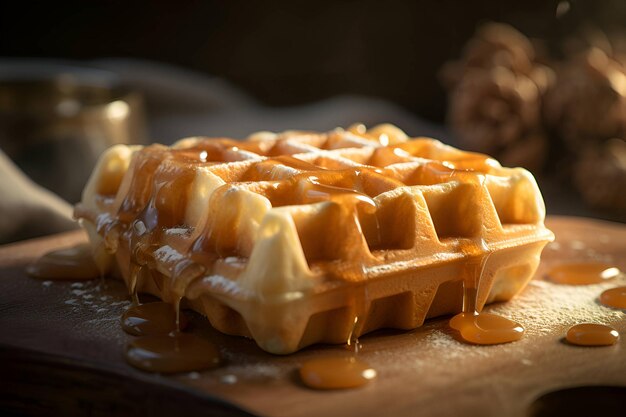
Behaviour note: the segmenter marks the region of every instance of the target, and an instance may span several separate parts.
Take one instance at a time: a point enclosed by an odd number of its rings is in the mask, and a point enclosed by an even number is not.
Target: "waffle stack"
[[[104,273],[120,274],[131,291],[148,292],[176,305],[181,302],[206,316],[215,328],[228,334],[252,337],[263,350],[283,355],[315,343],[344,343],[349,339],[379,328],[413,329],[420,326],[426,318],[458,312],[462,306],[462,283],[478,260],[485,266],[480,280],[475,281],[478,308],[489,302],[510,299],[525,286],[535,272],[543,246],[554,237],[544,226],[545,208],[533,175],[520,168],[505,168],[485,155],[461,151],[429,138],[408,139],[400,129],[386,124],[369,130],[360,125],[323,133],[292,131],[277,134],[260,132],[243,141],[218,138],[187,138],[169,147],[154,145],[142,148],[117,145],[103,154],[75,211],[89,233],[97,263]]]

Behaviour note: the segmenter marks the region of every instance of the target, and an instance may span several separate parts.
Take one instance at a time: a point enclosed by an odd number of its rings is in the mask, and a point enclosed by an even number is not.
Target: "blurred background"
[[[626,98],[625,54],[626,2],[616,0],[590,1],[529,0],[522,2],[488,0],[460,1],[275,1],[271,2],[225,1],[111,1],[16,3],[0,5],[0,146],[5,154],[0,191],[20,204],[0,203],[3,212],[28,207],[19,214],[28,220],[45,205],[48,218],[67,218],[67,202],[75,204],[96,156],[104,147],[117,142],[169,142],[192,135],[243,137],[256,130],[328,129],[360,122],[371,125],[387,121],[396,124],[412,136],[428,135],[463,148],[490,153],[507,164],[531,168],[544,192],[549,213],[587,216],[620,221],[626,220]],[[1,242],[42,234],[41,226],[24,229],[22,222],[0,220]],[[46,232],[62,230],[70,224],[62,220]],[[30,187],[29,177],[44,188]]]

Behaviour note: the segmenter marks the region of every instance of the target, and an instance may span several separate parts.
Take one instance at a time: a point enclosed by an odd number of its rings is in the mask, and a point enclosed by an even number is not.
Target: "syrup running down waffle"
[[[95,260],[102,272],[122,276],[131,293],[149,292],[177,306],[181,303],[205,315],[215,328],[228,334],[252,337],[263,350],[281,354],[290,353],[314,343],[340,343],[379,328],[414,329],[428,318],[462,311],[465,272],[480,259],[483,274],[475,284],[477,309],[490,302],[507,300],[523,289],[535,272],[543,246],[554,237],[544,226],[545,206],[533,176],[522,168],[505,168],[488,156],[458,150],[431,138],[410,139],[395,126],[384,125],[368,130],[360,125],[323,133],[292,131],[277,134],[262,132],[241,141],[219,138],[187,138],[169,147],[154,145],[144,147],[117,145],[104,152],[85,189],[75,213],[89,233]]]

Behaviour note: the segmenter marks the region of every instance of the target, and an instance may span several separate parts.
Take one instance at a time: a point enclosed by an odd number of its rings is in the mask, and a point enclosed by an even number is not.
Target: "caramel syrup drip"
[[[130,274],[129,290],[133,299],[137,302],[137,293],[146,279],[150,279],[155,268],[153,256],[155,251],[162,245],[164,230],[177,226],[183,222],[189,196],[189,190],[194,174],[184,169],[185,164],[178,163],[182,155],[176,155],[154,169],[152,173],[153,183],[143,183],[146,187],[151,186],[151,191],[145,205],[131,221],[125,232],[124,237],[128,241],[130,253]],[[163,290],[164,295],[168,295],[176,309],[186,289],[187,284],[204,272],[205,268],[186,268],[183,272],[182,267],[171,271],[171,279],[165,280],[166,286]],[[188,277],[192,271],[196,272],[192,277]],[[176,318],[181,314],[176,310]],[[180,279],[180,275],[184,275],[184,279]],[[146,192],[139,192],[143,196]]]
[[[599,299],[602,304],[608,307],[619,309],[626,309],[626,286],[622,286],[610,289],[605,291],[600,295]]]
[[[117,214],[117,218],[121,223],[130,224],[145,208],[152,196],[152,185],[154,176],[156,171],[163,161],[172,157],[165,150],[166,148],[157,145],[153,145],[143,149],[142,153],[137,153],[132,165],[133,173],[128,193],[124,196]]]
[[[174,324],[177,331],[181,331],[181,329],[184,323],[184,319],[183,316],[184,316],[181,312],[180,303],[181,305],[182,296],[175,296],[175,299],[173,305],[175,313],[175,317]]]
[[[590,323],[582,323],[574,326],[569,329],[566,336],[567,342],[574,345],[585,346],[607,346],[614,345],[619,340],[619,333],[613,328],[606,325]]]
[[[317,358],[306,361],[301,367],[299,371],[301,381],[307,386],[311,388],[325,390],[356,388],[365,385],[377,376],[377,372],[367,364],[353,356],[349,357],[333,356],[323,358]]]
[[[362,330],[364,321],[362,317],[357,313],[354,318],[353,324],[347,339],[346,344],[347,349],[351,349],[355,356],[359,353],[361,345],[359,341],[358,336]]]
[[[569,285],[587,285],[601,283],[615,278],[621,274],[620,270],[614,266],[602,263],[569,263],[556,266],[549,270],[546,275],[547,279],[555,283]]]
[[[129,268],[129,282],[127,283],[128,289],[133,305],[140,305],[138,294],[138,284],[141,280],[140,277],[147,272],[146,271],[145,267],[139,265],[135,262],[131,260]]]
[[[219,351],[215,345],[193,334],[181,333],[176,333],[169,335],[142,336],[133,340],[128,344],[125,354],[126,360],[133,366],[145,371],[163,373],[173,373],[197,371],[213,368],[219,365],[221,361]]]
[[[352,292],[351,290],[349,303],[352,307],[353,311],[353,316],[352,325],[348,334],[345,347],[349,350],[351,350],[354,356],[358,355],[361,347],[358,337],[363,333],[370,304],[369,296],[366,284],[353,287]]]
[[[99,278],[101,274],[93,258],[90,245],[88,244],[81,244],[73,247],[50,252],[44,255],[28,266],[26,270],[28,274],[36,278],[52,280],[89,280]]]
[[[359,288],[354,288],[351,302],[354,312],[354,320],[346,341],[346,347],[351,350],[351,356],[345,356],[338,354],[323,358],[318,358],[306,361],[301,367],[299,371],[301,381],[310,388],[326,390],[354,388],[365,385],[377,376],[376,370],[357,357],[361,346],[358,339],[364,328],[369,301],[367,289],[364,285]]]
[[[130,253],[129,288],[134,304],[122,317],[122,327],[128,333],[140,336],[129,343],[124,356],[130,364],[140,369],[152,372],[171,373],[203,370],[217,366],[220,361],[218,349],[210,342],[191,334],[180,333],[187,325],[188,319],[180,310],[180,303],[187,285],[205,271],[205,267],[200,267],[188,259],[173,266],[168,277],[154,282],[161,288],[161,295],[171,303],[159,302],[140,305],[137,294],[145,280],[153,278],[155,271],[154,253],[163,243],[163,230],[177,226],[183,221],[188,200],[188,195],[193,175],[180,168],[176,161],[187,163],[186,159],[195,157],[186,153],[174,153],[171,159],[159,165],[141,166],[133,175],[141,175],[142,167],[151,180],[134,185],[143,189],[133,189],[121,209],[128,211],[123,228],[123,239],[127,242]],[[198,158],[221,158],[201,150],[196,153]]]
[[[136,336],[143,336],[166,335],[172,332],[183,330],[187,327],[188,320],[185,314],[177,314],[179,310],[171,304],[163,302],[153,302],[139,305],[132,305],[122,316],[121,322],[123,330],[127,333]]]
[[[463,311],[452,318],[449,323],[450,327],[458,332],[463,341],[472,344],[487,345],[507,343],[520,340],[524,333],[524,328],[519,324],[506,318],[493,314],[479,312],[477,303],[478,291],[485,269],[489,254],[473,256],[467,260],[463,270]],[[482,252],[487,249],[484,242],[480,242],[481,247],[469,248],[473,252]]]

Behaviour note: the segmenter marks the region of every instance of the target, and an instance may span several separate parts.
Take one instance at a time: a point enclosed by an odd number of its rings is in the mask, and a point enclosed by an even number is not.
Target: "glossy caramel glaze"
[[[613,328],[606,325],[591,323],[582,323],[574,326],[569,329],[566,336],[566,339],[570,344],[584,346],[607,346],[614,345],[619,340],[619,333]]]
[[[569,263],[555,266],[548,271],[546,275],[547,279],[554,283],[570,285],[585,285],[601,283],[612,279],[620,275],[620,270],[616,267],[608,264],[600,263]]]
[[[88,244],[82,244],[74,247],[50,252],[39,258],[33,263],[28,266],[26,270],[29,275],[37,278],[51,280],[89,280],[98,278],[100,273],[92,256],[91,246]]]
[[[325,390],[354,388],[362,386],[374,379],[377,375],[376,371],[367,364],[353,356],[349,357],[331,356],[332,357],[311,359],[303,364],[299,372],[301,380],[305,385],[311,388]]]

